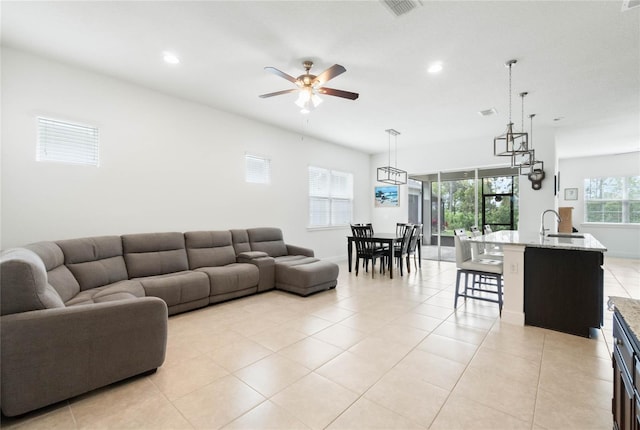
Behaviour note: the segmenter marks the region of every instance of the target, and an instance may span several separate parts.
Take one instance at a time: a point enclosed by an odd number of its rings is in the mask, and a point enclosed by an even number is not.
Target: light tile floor
[[[611,313],[605,309],[605,325],[591,340],[533,327],[519,327],[499,322],[497,305],[469,300],[453,311],[455,265],[424,260],[421,270],[390,280],[388,276],[348,273],[343,263],[337,289],[302,298],[278,290],[170,317],[166,363],[153,375],[133,378],[16,419],[2,419],[2,428],[117,429],[375,429],[611,429],[612,370],[610,361]],[[605,295],[640,297],[640,260],[605,258]]]

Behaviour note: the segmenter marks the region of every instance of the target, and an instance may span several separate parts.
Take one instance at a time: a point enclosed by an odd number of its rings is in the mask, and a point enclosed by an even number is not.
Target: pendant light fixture
[[[377,168],[377,181],[393,185],[402,185],[407,183],[407,172],[397,168],[397,137],[401,133],[393,129],[388,129],[384,131],[388,133],[388,165],[386,166]],[[393,168],[391,165],[391,137],[393,134],[395,141],[395,162]]]
[[[523,155],[520,159],[520,161],[517,165],[519,169],[519,175],[527,175],[530,173],[533,166],[535,162],[535,151],[533,147],[533,119],[536,114],[529,114],[530,122],[530,130],[529,151]]]
[[[530,114],[529,117],[530,118],[531,146],[528,162],[520,165],[520,175],[525,174],[531,182],[532,189],[537,190],[541,189],[541,182],[545,179],[544,162],[535,158],[535,152],[533,148],[533,119],[536,114]]]
[[[535,160],[531,168],[530,172],[527,176],[530,181],[531,181],[531,185],[532,189],[537,190],[541,189],[541,184],[542,180],[544,180],[546,175],[544,171],[544,165],[543,161]]]
[[[513,123],[511,119],[511,115],[512,111],[511,107],[512,75],[512,66],[517,63],[517,59],[506,61],[505,66],[509,68],[509,121],[505,133],[494,138],[494,155],[499,156],[512,157],[512,163],[513,161],[513,157],[528,151],[528,134],[524,130],[520,132],[513,132]]]

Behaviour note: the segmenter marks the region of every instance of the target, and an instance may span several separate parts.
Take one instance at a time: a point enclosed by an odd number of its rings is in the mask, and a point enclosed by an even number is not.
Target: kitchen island
[[[502,319],[506,322],[521,325],[533,325],[582,336],[589,337],[591,328],[599,328],[602,323],[603,301],[603,254],[607,249],[590,234],[576,234],[542,235],[532,232],[500,231],[470,239],[487,245],[492,244],[500,245],[504,253],[503,269],[504,285]]]
[[[613,322],[613,351],[612,355],[613,375],[613,397],[612,408],[614,429],[637,429],[640,422],[640,359],[640,343],[638,339],[640,332],[640,301],[629,298],[617,297],[610,297],[609,304],[614,311]]]

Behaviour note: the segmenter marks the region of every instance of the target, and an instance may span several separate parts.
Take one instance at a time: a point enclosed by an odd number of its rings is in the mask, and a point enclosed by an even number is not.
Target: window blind
[[[49,161],[66,163],[98,166],[99,162],[99,133],[96,127],[82,125],[46,118],[38,117],[38,137],[36,155],[36,161]]]
[[[249,154],[245,154],[246,177],[246,182],[251,183],[269,184],[271,180],[271,168],[270,159],[262,156]]]
[[[329,169],[312,166],[309,166],[308,170],[309,192],[309,227],[318,227],[341,226],[350,224],[352,217],[353,195],[353,173],[334,171]]]
[[[640,224],[640,176],[631,176],[629,177],[620,177],[586,178],[584,181],[584,203],[585,207],[584,216],[584,222],[606,223]]]

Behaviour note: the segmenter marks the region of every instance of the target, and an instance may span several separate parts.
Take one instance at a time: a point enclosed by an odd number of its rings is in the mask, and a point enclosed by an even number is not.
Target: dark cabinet
[[[638,387],[640,383],[640,365],[637,344],[620,315],[616,311],[614,318],[613,334],[614,338],[614,348],[612,356],[613,374],[613,392],[612,407],[614,430],[640,430],[640,398]]]
[[[525,324],[546,328],[589,338],[590,328],[598,328],[602,326],[603,303],[603,257],[602,252],[530,247],[525,248],[524,298]]]
[[[638,427],[636,422],[634,393],[633,386],[619,356],[615,352],[613,358],[614,380],[614,388],[613,407],[614,425],[617,430],[636,430]]]

